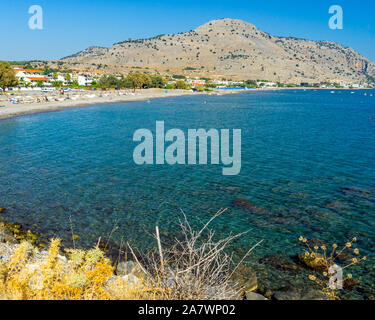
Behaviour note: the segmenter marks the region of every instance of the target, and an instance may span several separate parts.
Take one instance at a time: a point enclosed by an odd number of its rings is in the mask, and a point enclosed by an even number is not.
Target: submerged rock
[[[278,300],[290,301],[295,300],[308,300],[312,301],[319,300],[328,300],[328,296],[324,295],[322,291],[311,288],[304,289],[295,287],[293,286],[288,286],[278,290],[273,296],[273,299]]]
[[[340,189],[340,192],[344,194],[345,195],[357,197],[367,199],[370,197],[370,192],[366,190],[361,189],[356,187],[345,187]]]
[[[311,247],[319,246],[320,247],[324,245],[325,245],[324,241],[323,241],[319,239],[313,238],[315,239],[309,239],[307,240],[307,244]]]
[[[355,256],[349,253],[345,252],[341,252],[341,253],[336,255],[335,258],[339,263],[351,263],[353,258],[355,258]]]
[[[302,293],[301,301],[302,300],[308,300],[312,301],[321,300],[328,300],[328,297],[321,292],[321,291],[313,289],[308,289],[308,290]]]
[[[259,262],[266,265],[271,266],[279,270],[291,272],[293,273],[298,272],[298,266],[294,263],[278,255],[268,255],[259,260]]]
[[[360,285],[360,281],[359,280],[349,279],[345,279],[343,286],[344,290],[351,291],[353,290]]]
[[[343,203],[335,202],[330,202],[323,205],[327,208],[337,210],[341,210],[346,209],[345,205],[341,204]]]
[[[307,195],[304,194],[300,192],[292,194],[289,197],[292,199],[304,200],[308,198]]]
[[[295,291],[287,291],[289,292],[277,291],[273,296],[273,297],[275,300],[286,301],[300,300],[301,298],[301,294]]]
[[[270,213],[269,211],[263,208],[257,206],[251,203],[244,200],[236,200],[234,201],[233,202],[233,206],[256,215],[269,215]]]
[[[6,212],[7,209],[3,207],[0,207],[0,213],[2,213]]]
[[[220,191],[233,192],[241,192],[241,188],[236,186],[227,186],[214,183],[210,185],[212,186],[212,187]]]
[[[299,222],[295,220],[297,219],[292,218],[292,219],[284,217],[272,217],[274,218],[270,218],[269,221],[270,222],[276,225],[290,225],[294,226],[299,224]]]

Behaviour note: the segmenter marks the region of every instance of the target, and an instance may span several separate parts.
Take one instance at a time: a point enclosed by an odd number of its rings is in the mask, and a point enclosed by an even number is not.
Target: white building
[[[66,78],[66,75],[63,75],[59,74],[56,80],[56,81],[61,82],[62,82],[63,86],[66,86],[71,84],[71,80],[69,82]],[[70,75],[70,80],[71,78],[72,80],[72,75]]]
[[[90,86],[92,84],[93,80],[92,78],[85,75],[79,75],[77,80],[79,85],[82,86]]]
[[[30,69],[25,69],[25,65],[14,65],[10,66],[14,69],[17,78],[20,82],[29,83],[33,85],[36,85],[38,81],[44,82],[42,83],[46,85],[47,85],[51,82],[50,81],[47,77],[43,75],[43,71],[42,70]]]
[[[267,82],[265,83],[264,83],[263,87],[275,87],[278,85],[275,83],[271,82]],[[258,87],[259,85],[263,82],[258,82]]]

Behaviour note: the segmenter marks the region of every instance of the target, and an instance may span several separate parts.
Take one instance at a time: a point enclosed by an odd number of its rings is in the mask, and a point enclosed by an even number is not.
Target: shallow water
[[[322,239],[330,244],[334,242],[344,243],[356,235],[359,239],[358,246],[365,255],[373,256],[375,240],[375,97],[365,96],[363,91],[334,91],[284,91],[272,92],[252,92],[235,95],[167,98],[153,101],[101,105],[19,117],[0,121],[0,205],[8,208],[5,217],[10,220],[20,222],[51,237],[60,236],[68,243],[71,236],[69,217],[72,217],[74,232],[80,235],[79,245],[87,247],[110,235],[115,242],[128,241],[138,248],[149,248],[153,243],[149,234],[158,224],[165,240],[176,234],[176,223],[182,209],[195,226],[210,218],[219,208],[228,208],[227,213],[216,220],[213,225],[218,235],[250,231],[233,245],[234,252],[239,255],[260,240],[265,240],[249,260],[259,275],[260,286],[276,288],[288,283],[306,283],[306,274],[283,272],[256,262],[265,255],[277,254],[288,258],[303,250],[298,240],[299,236]],[[223,176],[221,166],[136,166],[133,162],[133,150],[136,145],[132,140],[133,132],[141,127],[154,131],[157,120],[165,121],[166,129],[175,128],[183,129],[216,128],[242,129],[242,170],[239,176]],[[371,257],[367,262],[355,268],[353,272],[367,290],[374,291],[375,272],[374,261]],[[256,215],[232,204],[236,200],[244,200],[265,209],[262,215]],[[351,297],[362,297],[363,293],[353,293]]]

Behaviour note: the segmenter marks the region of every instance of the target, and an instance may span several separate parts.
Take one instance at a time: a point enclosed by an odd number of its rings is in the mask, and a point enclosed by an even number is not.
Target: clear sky
[[[225,1],[218,0],[184,1],[170,1],[148,0],[138,1],[116,0],[66,0],[62,1],[50,0],[0,0],[0,60],[57,59],[75,53],[92,45],[105,46],[128,39],[151,37],[160,34],[189,31],[213,19],[228,18],[242,19],[255,25],[260,29],[273,35],[300,37],[313,40],[330,40],[353,48],[375,62],[375,0],[348,0],[282,1],[278,0],[256,1],[247,0]],[[341,5],[344,11],[344,30],[332,30],[328,27],[329,15],[328,10],[331,5]],[[43,30],[29,30],[28,21],[31,16],[28,12],[31,5],[39,5],[43,8],[44,20]]]

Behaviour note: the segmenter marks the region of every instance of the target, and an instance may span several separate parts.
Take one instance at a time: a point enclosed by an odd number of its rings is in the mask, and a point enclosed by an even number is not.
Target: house
[[[42,70],[32,69],[28,69],[23,65],[12,65],[10,66],[14,69],[17,78],[20,82],[29,83],[35,86],[39,81],[43,82],[43,84],[48,84],[50,83],[50,79],[44,75]]]
[[[206,81],[202,79],[193,79],[192,78],[191,83],[194,87],[204,87],[204,86],[206,83]]]
[[[79,75],[77,79],[78,83],[78,85],[83,86],[90,86],[92,84],[93,80],[92,78],[86,75]]]
[[[66,78],[66,75],[64,75],[58,74],[57,77],[56,81],[60,82],[64,85],[62,86],[67,86],[71,84],[71,80],[68,81]],[[70,74],[70,79],[72,79],[72,77]]]
[[[264,83],[263,84],[263,87],[277,87],[277,84],[273,82],[266,82]],[[258,82],[258,85],[259,87],[262,83],[262,82]]]

